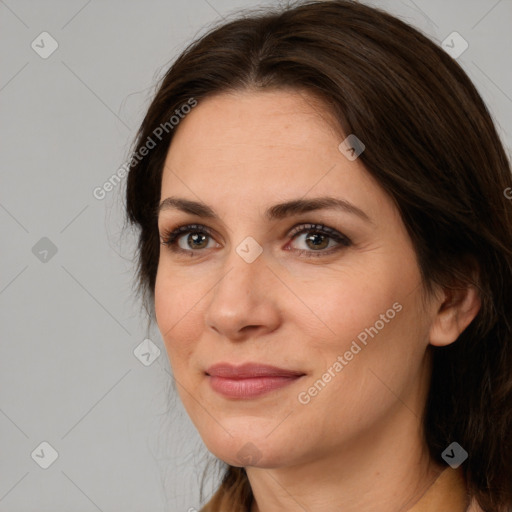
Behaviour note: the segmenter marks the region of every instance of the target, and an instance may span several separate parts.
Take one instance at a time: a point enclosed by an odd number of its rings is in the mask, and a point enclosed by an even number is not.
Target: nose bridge
[[[262,247],[251,237],[248,237],[240,243],[232,246],[225,260],[223,277],[216,286],[215,295],[219,297],[221,295],[227,295],[223,299],[241,300],[244,299],[254,300],[258,289],[258,283],[262,282],[262,273],[264,273],[266,268]]]
[[[225,260],[222,276],[215,286],[206,313],[206,324],[225,337],[236,337],[245,326],[264,326],[274,330],[277,319],[276,305],[272,303],[272,294],[268,294],[268,277],[266,273],[271,271],[267,268],[265,257],[261,247],[254,239],[250,240],[244,239],[240,244],[232,246]]]

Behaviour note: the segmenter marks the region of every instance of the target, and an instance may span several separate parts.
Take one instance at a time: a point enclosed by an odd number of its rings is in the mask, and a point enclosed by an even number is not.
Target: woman
[[[127,218],[139,229],[138,272],[140,291],[162,334],[181,400],[208,449],[227,466],[221,486],[202,511],[272,512],[276,510],[413,512],[445,510],[499,512],[512,510],[512,205],[506,195],[512,184],[510,165],[487,109],[468,77],[452,58],[416,30],[381,10],[346,0],[304,3],[279,11],[241,17],[210,31],[185,50],[167,72],[140,128],[127,184]]]

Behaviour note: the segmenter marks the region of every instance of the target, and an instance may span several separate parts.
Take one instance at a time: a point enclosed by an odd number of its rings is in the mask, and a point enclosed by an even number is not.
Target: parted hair
[[[198,102],[217,93],[246,90],[295,89],[320,98],[326,110],[334,116],[343,135],[354,134],[366,145],[359,161],[394,201],[414,246],[425,290],[430,294],[436,285],[453,289],[476,286],[482,305],[476,317],[455,342],[445,347],[431,347],[433,362],[430,388],[422,420],[425,437],[432,459],[445,466],[441,453],[456,440],[470,455],[462,466],[468,490],[485,512],[506,512],[512,510],[512,238],[512,182],[510,162],[485,103],[460,65],[430,38],[386,11],[349,0],[297,2],[287,6],[247,12],[212,28],[182,51],[161,79],[133,144],[136,152],[140,150],[157,127],[168,121],[174,112],[193,98]],[[154,293],[160,246],[156,212],[159,203],[164,162],[178,126],[165,132],[158,143],[141,158],[133,161],[127,177],[126,200],[126,222],[138,229],[136,289],[152,319],[154,315]],[[248,511],[253,498],[245,469],[227,465],[216,495],[202,508],[203,512]]]

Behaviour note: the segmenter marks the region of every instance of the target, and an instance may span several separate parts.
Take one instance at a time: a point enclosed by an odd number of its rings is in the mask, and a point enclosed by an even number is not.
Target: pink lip
[[[254,398],[283,387],[295,381],[305,374],[303,372],[284,369],[268,365],[253,363],[247,363],[240,366],[235,366],[228,363],[219,363],[208,368],[206,372],[208,379],[213,390],[229,398]]]

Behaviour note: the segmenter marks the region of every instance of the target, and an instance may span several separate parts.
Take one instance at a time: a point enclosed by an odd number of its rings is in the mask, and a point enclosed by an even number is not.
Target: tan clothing
[[[461,468],[453,469],[449,467],[443,471],[420,499],[410,508],[396,512],[483,512],[474,499],[470,502]],[[225,496],[221,497],[218,491],[212,498],[199,512],[251,512],[240,509],[238,509],[229,506],[229,501]]]

